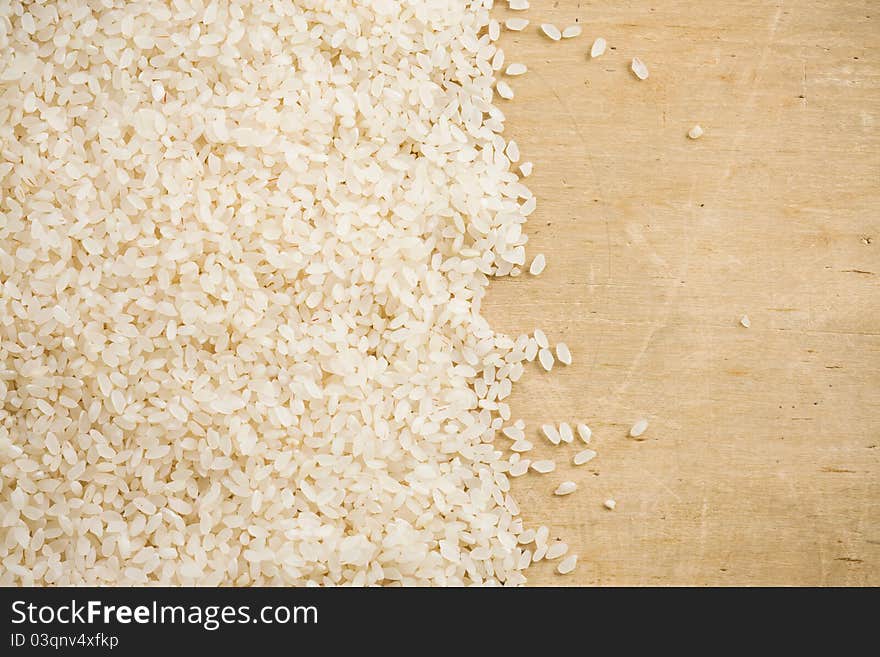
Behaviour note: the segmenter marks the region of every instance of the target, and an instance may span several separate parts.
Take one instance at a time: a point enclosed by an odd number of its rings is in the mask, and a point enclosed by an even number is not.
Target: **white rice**
[[[634,438],[640,437],[644,434],[648,427],[648,419],[640,419],[632,426],[629,432],[629,435]]]
[[[533,445],[530,441],[523,439],[515,441],[511,447],[512,451],[521,453],[522,452],[527,452],[533,449]]]
[[[548,526],[540,525],[536,531],[535,536],[535,544],[537,548],[546,547],[549,536],[549,530]]]
[[[572,25],[565,28],[564,29],[561,34],[561,37],[566,39],[570,38],[574,38],[578,36],[582,33],[582,28],[578,25]]]
[[[525,266],[525,222],[536,202],[510,165],[502,112],[492,104],[494,73],[504,66],[486,3],[361,3],[302,0],[251,7],[248,3],[78,2],[9,3],[0,22],[0,325],[0,520],[0,586],[261,585],[520,585],[530,560],[517,546],[524,527],[508,485],[513,469],[548,467],[507,457],[494,441],[511,412],[503,401],[522,372],[526,351],[490,326],[481,312],[489,277],[514,275]],[[514,97],[500,80],[498,96]]]
[[[688,137],[693,140],[699,139],[704,133],[704,131],[700,125],[694,125],[688,132]]]
[[[590,54],[591,58],[597,58],[604,54],[606,50],[607,44],[606,40],[602,37],[598,37],[593,43],[591,47]]]
[[[500,37],[500,24],[497,20],[493,19],[489,22],[488,28],[488,32],[490,41],[497,41]]]
[[[553,543],[549,544],[545,556],[546,560],[555,560],[565,555],[568,551],[568,544],[562,541],[554,541]]]
[[[508,18],[505,22],[505,26],[508,30],[515,31],[521,31],[525,29],[529,24],[529,20],[527,19],[517,17]]]
[[[568,556],[560,562],[556,569],[559,574],[568,574],[572,572],[576,568],[577,562],[577,555],[572,554]]]
[[[574,465],[582,465],[592,460],[597,456],[597,452],[591,449],[585,449],[578,453],[574,456],[573,461]]]
[[[516,425],[513,425],[502,428],[502,433],[507,437],[513,440],[519,440],[524,438],[524,430]]]
[[[534,471],[539,473],[544,474],[551,472],[555,469],[555,461],[547,459],[548,460],[540,460],[532,462],[531,467]]]
[[[647,67],[643,61],[636,57],[633,57],[631,64],[631,69],[638,79],[643,80],[647,79],[649,76],[649,72]]]
[[[518,477],[523,475],[527,473],[532,462],[528,459],[521,459],[510,467],[508,474],[513,477]]]
[[[529,70],[525,64],[515,62],[508,65],[507,69],[505,71],[506,75],[511,76],[519,76],[524,74]]]
[[[549,348],[549,341],[545,333],[540,329],[535,329],[533,334],[535,339],[537,343],[540,348]]]
[[[528,362],[532,362],[537,356],[539,349],[537,342],[532,338],[530,338],[527,343],[524,352],[525,357]]]
[[[529,269],[529,273],[535,276],[539,275],[544,271],[546,264],[546,260],[544,254],[536,255],[531,264]]]
[[[533,543],[535,540],[537,533],[536,529],[527,529],[520,534],[518,538],[518,542],[523,545],[527,545]]]
[[[554,358],[550,350],[546,348],[541,348],[538,355],[539,362],[543,369],[549,372],[552,370],[554,362]]]
[[[569,444],[573,442],[574,437],[572,429],[570,425],[566,422],[562,422],[559,426],[559,434],[562,441]]]
[[[556,345],[556,356],[558,360],[562,363],[566,365],[571,365],[572,361],[572,357],[569,349],[566,343],[561,342]]]
[[[548,547],[546,543],[545,544],[537,546],[533,554],[532,562],[536,563],[543,560],[546,554]]]
[[[520,157],[520,152],[517,144],[515,140],[510,140],[507,145],[505,152],[508,158],[511,163],[515,163],[519,161]]]
[[[548,440],[550,442],[554,445],[559,445],[561,441],[561,437],[557,429],[554,425],[550,424],[544,424],[541,428],[543,433]]]
[[[514,98],[514,92],[508,83],[502,80],[496,81],[496,90],[498,95],[505,100],[509,100]]]
[[[560,31],[556,26],[552,24],[545,23],[541,24],[540,28],[544,35],[545,35],[552,40],[557,41],[561,39],[562,35]]]
[[[590,444],[592,432],[589,426],[583,423],[579,423],[577,426],[577,432],[580,438],[585,444]]]
[[[558,486],[554,492],[555,495],[560,496],[564,496],[573,493],[577,488],[577,484],[572,481],[565,481]]]

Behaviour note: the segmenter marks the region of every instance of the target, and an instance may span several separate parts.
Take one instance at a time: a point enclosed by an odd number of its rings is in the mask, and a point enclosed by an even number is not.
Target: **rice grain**
[[[570,425],[566,422],[562,422],[559,426],[559,434],[562,441],[569,444],[573,442],[574,437],[572,429]]]
[[[541,254],[536,255],[531,264],[529,269],[529,273],[535,276],[539,275],[544,271],[546,264],[545,256]]]
[[[632,426],[629,432],[630,437],[637,438],[644,434],[648,427],[648,419],[640,419]]]
[[[572,572],[575,570],[577,563],[577,555],[572,554],[568,556],[559,563],[557,567],[557,572],[564,575]]]
[[[531,462],[531,467],[534,471],[539,473],[544,474],[551,472],[555,469],[556,466],[555,461],[547,459],[548,460],[540,460]]]
[[[561,342],[556,345],[556,356],[558,360],[562,363],[566,365],[571,365],[572,361],[572,357],[569,349],[566,343]]]
[[[592,460],[597,456],[597,452],[591,449],[585,449],[578,453],[574,456],[573,461],[574,465],[582,465]]]
[[[540,364],[545,371],[551,371],[553,367],[554,362],[554,358],[550,350],[546,348],[542,348],[539,352],[538,357]]]
[[[647,79],[649,76],[649,72],[647,67],[643,61],[636,57],[634,57],[631,62],[631,69],[638,79],[643,80]]]
[[[563,37],[560,31],[554,24],[543,23],[545,24],[541,24],[540,28],[543,34],[549,38],[554,41],[558,41]]]
[[[579,423],[577,426],[577,432],[580,438],[585,444],[590,444],[592,432],[589,426],[583,423]]]

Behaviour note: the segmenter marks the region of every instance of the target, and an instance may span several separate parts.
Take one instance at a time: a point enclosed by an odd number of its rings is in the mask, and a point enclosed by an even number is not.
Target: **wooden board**
[[[533,23],[522,33],[505,32],[500,41],[509,61],[525,62],[530,72],[510,81],[517,96],[504,104],[509,132],[536,167],[528,183],[540,201],[528,227],[530,255],[547,254],[545,274],[494,281],[485,306],[494,326],[515,335],[539,327],[570,346],[576,362],[549,374],[531,366],[512,397],[513,416],[524,418],[536,444],[541,422],[585,420],[593,427],[598,458],[581,469],[568,465],[576,447],[536,447],[537,455],[557,458],[557,472],[518,478],[513,485],[528,524],[547,524],[581,556],[576,574],[563,579],[544,561],[530,570],[531,584],[698,585],[880,585],[880,119],[880,4],[848,0],[604,2],[532,0],[529,12],[511,12],[501,0],[496,17],[525,16]],[[564,27],[577,21],[585,28],[580,38],[554,43],[537,32],[542,21]],[[651,420],[644,442],[626,438],[627,429],[640,416]],[[607,38],[610,50],[594,62],[585,54],[596,36]],[[647,62],[651,78],[640,82],[628,70],[633,55]],[[566,478],[580,483],[577,493],[554,499],[551,491]],[[697,142],[684,135],[697,122],[707,131]],[[613,513],[601,505],[610,496],[618,502]],[[743,313],[751,317],[751,329],[738,325]]]

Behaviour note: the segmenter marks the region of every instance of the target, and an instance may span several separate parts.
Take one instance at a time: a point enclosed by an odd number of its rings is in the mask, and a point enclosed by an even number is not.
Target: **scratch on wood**
[[[804,109],[807,105],[807,81],[806,64],[804,61],[803,66],[802,89],[801,100],[802,98]]]

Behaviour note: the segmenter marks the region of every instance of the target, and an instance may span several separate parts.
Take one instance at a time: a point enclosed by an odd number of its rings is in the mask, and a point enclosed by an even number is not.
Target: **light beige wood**
[[[529,571],[531,584],[880,585],[880,137],[880,5],[851,0],[603,2],[532,0],[527,31],[502,35],[507,62],[524,61],[531,71],[510,81],[517,96],[502,105],[508,119],[508,133],[535,167],[529,183],[540,203],[528,226],[530,256],[543,252],[549,260],[545,274],[493,281],[485,309],[495,327],[515,335],[539,327],[571,347],[575,364],[546,374],[534,365],[515,389],[511,406],[536,440],[542,421],[588,421],[600,457],[580,469],[568,464],[576,448],[542,446],[535,451],[560,463],[555,473],[522,477],[513,486],[528,524],[547,524],[581,556],[575,575],[563,578],[545,561]],[[579,38],[553,43],[537,31],[542,21],[565,27],[577,20],[585,29]],[[629,426],[641,416],[651,421],[643,442],[625,437]],[[651,78],[639,82],[628,69],[633,55],[647,62]],[[591,62],[586,52],[597,35],[609,40],[605,56]],[[551,493],[566,478],[578,481],[579,491],[563,499]],[[703,139],[690,141],[685,134],[697,122],[706,130]],[[610,496],[618,501],[615,512],[601,506]],[[513,15],[501,0],[496,17]],[[743,313],[751,317],[751,329],[738,325]]]

